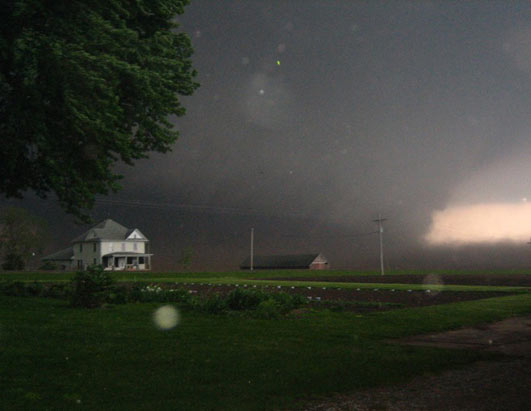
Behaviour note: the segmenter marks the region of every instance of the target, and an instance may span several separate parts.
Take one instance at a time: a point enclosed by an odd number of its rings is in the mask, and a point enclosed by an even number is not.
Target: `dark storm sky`
[[[527,264],[530,251],[524,246],[483,245],[438,247],[428,246],[422,240],[430,227],[433,212],[458,204],[517,203],[531,195],[531,3],[527,1],[327,1],[323,0],[277,1],[215,1],[194,0],[179,19],[182,29],[190,34],[195,49],[194,60],[201,86],[194,96],[183,99],[188,115],[175,121],[182,135],[171,154],[155,155],[133,167],[119,167],[126,175],[123,192],[99,203],[94,212],[96,220],[108,216],[126,225],[139,227],[151,240],[161,268],[172,268],[182,247],[192,246],[195,251],[194,265],[199,268],[234,268],[247,253],[249,229],[256,228],[256,252],[266,254],[323,251],[334,267],[377,268],[378,244],[376,235],[357,236],[374,230],[378,212],[386,218],[386,264],[391,268],[427,267],[448,262],[456,266]],[[48,217],[54,229],[56,243],[65,243],[82,229],[63,216],[54,203],[29,200],[15,204],[25,205]]]

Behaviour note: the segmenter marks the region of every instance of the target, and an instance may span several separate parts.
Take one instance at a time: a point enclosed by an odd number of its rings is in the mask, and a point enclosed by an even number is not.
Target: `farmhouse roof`
[[[313,254],[285,255],[263,256],[254,256],[253,261],[253,268],[272,268],[279,269],[283,268],[287,269],[308,268],[312,263],[320,254],[318,252]],[[247,257],[240,265],[241,270],[250,268],[250,257]]]
[[[73,247],[69,247],[69,248],[64,249],[57,252],[44,257],[40,260],[50,260],[54,261],[65,260],[71,260],[73,257]]]
[[[125,227],[111,219],[106,219],[88,230],[84,233],[73,240],[72,243],[87,241],[106,240],[124,240],[136,229],[129,229]]]

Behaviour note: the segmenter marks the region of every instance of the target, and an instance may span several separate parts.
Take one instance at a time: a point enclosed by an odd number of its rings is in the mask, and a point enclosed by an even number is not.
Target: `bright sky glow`
[[[523,243],[529,241],[531,234],[531,204],[526,202],[520,203],[502,203],[482,204],[463,206],[451,206],[444,210],[434,212],[432,216],[432,223],[429,231],[425,238],[429,245],[459,245],[504,242]]]

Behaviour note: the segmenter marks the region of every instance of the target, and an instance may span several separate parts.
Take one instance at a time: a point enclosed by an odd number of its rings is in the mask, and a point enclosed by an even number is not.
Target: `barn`
[[[314,269],[321,270],[330,268],[327,258],[320,253],[315,253],[313,254],[281,255],[267,256],[260,256],[258,255],[253,257],[253,269]],[[247,257],[240,265],[240,269],[247,270],[251,268],[250,257]]]

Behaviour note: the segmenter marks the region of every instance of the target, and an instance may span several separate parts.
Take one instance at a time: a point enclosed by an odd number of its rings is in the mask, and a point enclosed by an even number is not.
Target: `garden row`
[[[162,287],[156,284],[116,284],[112,278],[104,271],[96,266],[86,271],[77,272],[71,282],[57,283],[48,283],[36,282],[30,283],[6,281],[0,283],[0,293],[4,295],[27,297],[45,297],[69,300],[73,307],[95,308],[111,304],[121,304],[143,302],[176,303],[181,309],[189,309],[211,314],[217,314],[233,312],[246,312],[260,318],[276,318],[304,305],[308,300],[302,295],[283,293],[270,293],[259,290],[248,290],[237,288],[227,293],[198,293],[188,289],[180,287],[176,288]]]

